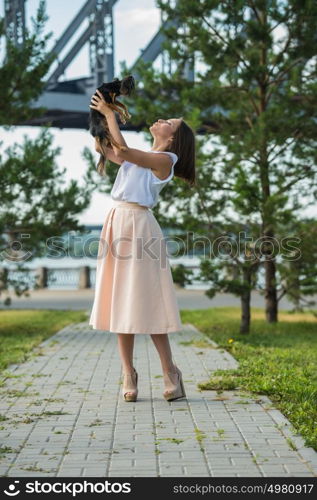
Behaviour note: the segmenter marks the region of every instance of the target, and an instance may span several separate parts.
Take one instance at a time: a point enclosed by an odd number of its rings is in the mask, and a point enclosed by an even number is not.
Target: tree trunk
[[[264,264],[265,268],[265,284],[266,282],[265,291],[265,300],[266,306],[265,311],[266,315],[266,319],[269,323],[278,322],[278,307],[277,294],[275,282],[275,278],[276,268],[274,260],[266,260]]]
[[[300,284],[300,280],[299,278],[301,269],[300,262],[298,261],[293,261],[295,262],[291,262],[291,273],[294,273],[294,277],[291,283],[291,298],[293,299],[294,305],[294,309],[292,309],[296,312],[303,312],[303,309],[300,304],[301,290]]]
[[[263,228],[263,232],[264,240],[267,236],[270,240],[274,239],[274,230],[271,211],[266,202],[270,200],[271,194],[270,178],[269,173],[270,167],[268,149],[268,134],[264,126],[259,153],[260,153],[260,173],[264,204],[263,207],[263,216],[262,220]],[[264,265],[265,271],[265,282],[266,320],[269,322],[277,322],[278,310],[278,306],[275,275],[276,277],[276,270],[275,261],[267,258]],[[260,105],[260,114],[265,113],[267,108],[268,77],[267,62],[267,47],[263,45],[260,51],[260,62],[262,66],[266,68],[259,85]],[[264,26],[267,21],[267,14],[265,10],[261,10],[259,15]]]
[[[240,333],[245,334],[249,333],[250,329],[250,324],[251,316],[250,312],[251,292],[251,273],[250,269],[243,269],[243,283],[246,284],[246,288],[243,292],[241,296],[241,314]]]

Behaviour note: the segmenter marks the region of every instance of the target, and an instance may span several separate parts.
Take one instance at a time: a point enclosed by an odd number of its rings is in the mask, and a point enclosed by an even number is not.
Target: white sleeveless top
[[[147,168],[139,166],[126,160],[123,161],[119,169],[110,194],[111,199],[131,202],[135,202],[143,206],[146,206],[152,208],[157,204],[160,192],[163,188],[174,176],[174,166],[178,159],[178,156],[174,153],[166,151],[148,151],[154,153],[165,153],[169,155],[173,161],[170,174],[166,179],[162,180],[157,177],[150,168]]]

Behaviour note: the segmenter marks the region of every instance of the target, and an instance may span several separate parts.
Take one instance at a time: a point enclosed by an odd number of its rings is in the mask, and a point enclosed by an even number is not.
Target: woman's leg
[[[134,374],[133,361],[134,335],[134,334],[118,334],[118,345],[119,353],[122,365],[122,369],[124,374]],[[132,394],[129,391],[128,394]]]
[[[172,354],[168,336],[168,334],[151,334],[152,340],[159,354],[163,372],[176,373],[175,366],[172,359]]]
[[[133,374],[133,358],[134,338],[134,334],[118,334],[118,345],[119,353],[121,360],[123,373],[129,374]]]
[[[166,398],[170,394],[174,394],[178,383],[179,376],[174,363],[173,362],[171,349],[169,341],[168,334],[151,334],[152,340],[159,354],[161,362],[165,387],[164,395]]]

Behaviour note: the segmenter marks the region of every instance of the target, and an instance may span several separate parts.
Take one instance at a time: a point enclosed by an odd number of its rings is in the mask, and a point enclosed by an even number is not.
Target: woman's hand
[[[108,104],[104,99],[100,91],[97,88],[96,92],[98,96],[93,95],[91,99],[91,103],[92,103],[89,107],[98,111],[104,115],[104,116],[108,116],[115,113],[114,112],[111,108],[110,108]]]

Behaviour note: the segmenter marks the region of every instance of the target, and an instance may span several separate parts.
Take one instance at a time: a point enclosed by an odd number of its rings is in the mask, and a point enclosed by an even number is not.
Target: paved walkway
[[[201,338],[201,334],[190,325],[185,325],[182,334],[170,334],[174,358],[183,373],[187,398],[168,403],[162,398],[163,384],[159,359],[149,335],[135,336],[135,365],[139,375],[139,400],[135,403],[125,403],[121,396],[121,371],[115,335],[91,329],[86,322],[66,327],[34,350],[34,356],[21,365],[10,365],[10,376],[0,390],[0,439],[0,475],[13,477],[22,476],[130,477],[139,476],[222,476],[311,477],[317,475],[317,455],[312,448],[304,448],[302,438],[293,436],[290,423],[274,408],[267,396],[251,397],[240,391],[226,391],[219,396],[215,391],[198,391],[196,383],[207,380],[214,369],[236,367],[237,363],[229,353],[215,348],[215,343],[203,348],[184,344],[188,340]],[[289,447],[289,436],[297,449]]]

